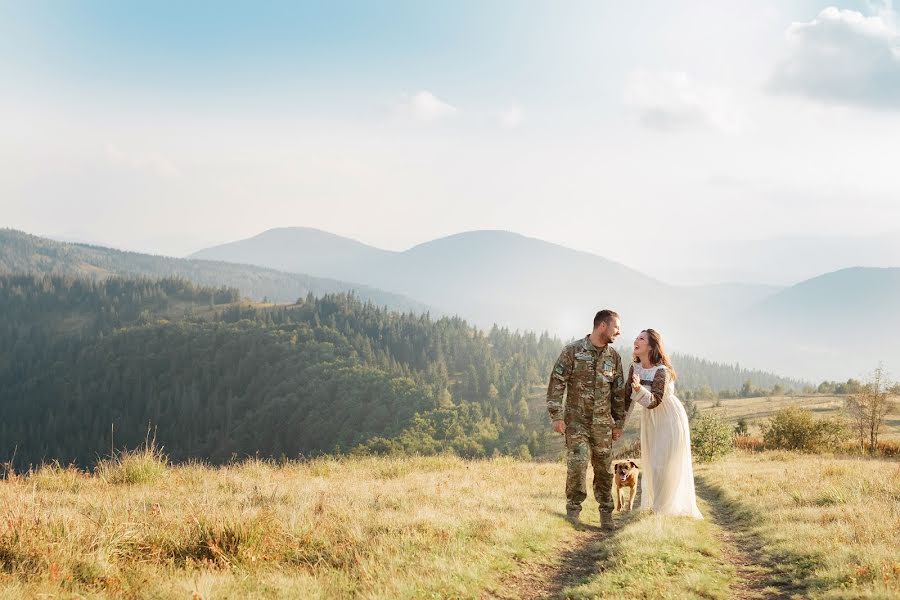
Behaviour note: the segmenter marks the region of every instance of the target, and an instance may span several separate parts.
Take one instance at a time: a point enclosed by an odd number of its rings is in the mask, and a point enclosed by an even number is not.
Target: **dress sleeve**
[[[659,405],[662,402],[668,382],[669,376],[668,370],[664,367],[657,370],[651,385],[652,402],[647,407],[652,409]]]
[[[667,368],[663,367],[657,370],[651,384],[651,388],[649,391],[642,386],[639,390],[631,393],[631,398],[646,408],[651,409],[656,407],[662,402],[669,377]]]

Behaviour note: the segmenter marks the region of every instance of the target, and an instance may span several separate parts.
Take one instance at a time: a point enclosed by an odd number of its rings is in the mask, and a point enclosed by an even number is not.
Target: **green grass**
[[[717,526],[709,520],[697,521],[688,518],[668,517],[643,513],[630,520],[609,539],[594,544],[599,558],[596,568],[597,574],[582,584],[568,587],[562,591],[565,597],[575,599],[602,598],[730,598],[729,583],[734,576],[735,568],[722,558],[722,543],[717,536]],[[708,508],[701,503],[701,510]]]

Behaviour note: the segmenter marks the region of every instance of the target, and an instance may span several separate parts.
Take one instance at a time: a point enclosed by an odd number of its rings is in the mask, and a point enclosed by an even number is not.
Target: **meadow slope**
[[[59,597],[70,598],[521,598],[558,597],[731,598],[738,597],[885,598],[900,595],[900,567],[894,545],[900,534],[900,462],[765,453],[735,456],[697,470],[703,522],[637,513],[616,516],[620,527],[611,536],[597,530],[596,503],[586,502],[585,523],[575,530],[562,519],[564,465],[500,459],[468,461],[454,457],[400,458],[323,458],[305,462],[246,461],[215,468],[198,464],[172,466],[144,460],[106,463],[92,474],[48,465],[30,474],[9,474],[0,484],[4,517],[0,525],[0,596],[7,598]]]

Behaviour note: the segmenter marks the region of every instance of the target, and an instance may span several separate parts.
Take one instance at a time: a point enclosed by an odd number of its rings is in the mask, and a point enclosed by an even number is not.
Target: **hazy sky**
[[[900,218],[900,19],[890,3],[764,0],[684,2],[360,2],[111,2],[1,2],[0,19],[0,226],[175,255],[287,225],[316,227],[388,249],[402,249],[436,237],[472,229],[506,229],[629,262],[645,263],[666,244],[801,235],[873,235],[897,229]]]

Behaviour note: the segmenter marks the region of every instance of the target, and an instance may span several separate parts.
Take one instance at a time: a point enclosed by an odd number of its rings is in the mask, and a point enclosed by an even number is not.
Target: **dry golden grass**
[[[766,452],[752,455],[740,454],[720,462],[698,467],[698,479],[710,487],[710,493],[747,528],[747,543],[758,545],[758,555],[771,562],[786,588],[798,590],[803,598],[900,598],[900,463],[893,459],[839,458],[781,452]]]
[[[319,460],[282,465],[254,460],[220,468],[195,465],[168,467],[150,483],[128,483],[129,479],[101,477],[53,465],[0,482],[0,596],[7,598],[49,596],[100,598],[148,598],[171,597],[234,598],[273,597],[298,598],[379,598],[474,597],[522,560],[546,552],[569,530],[561,518],[564,465],[516,462],[509,460],[471,461],[439,456],[435,458]]]
[[[283,464],[254,460],[216,468],[197,464],[129,467],[111,463],[104,477],[53,464],[0,482],[0,598],[477,598],[488,592],[512,598],[506,574],[518,571],[522,562],[544,564],[554,573],[559,542],[572,539],[572,527],[562,520],[564,465],[506,460],[467,461],[451,457],[328,459]],[[805,598],[896,597],[900,594],[900,567],[895,540],[900,539],[900,465],[897,461],[824,457],[779,452],[739,453],[720,462],[696,467],[704,522],[633,513],[613,536],[592,537],[587,555],[592,576],[557,581],[553,592],[576,598],[617,597],[679,598],[684,597],[728,598],[741,589],[785,591]],[[596,503],[586,502],[585,519],[596,525]],[[756,581],[740,582],[748,572]]]

